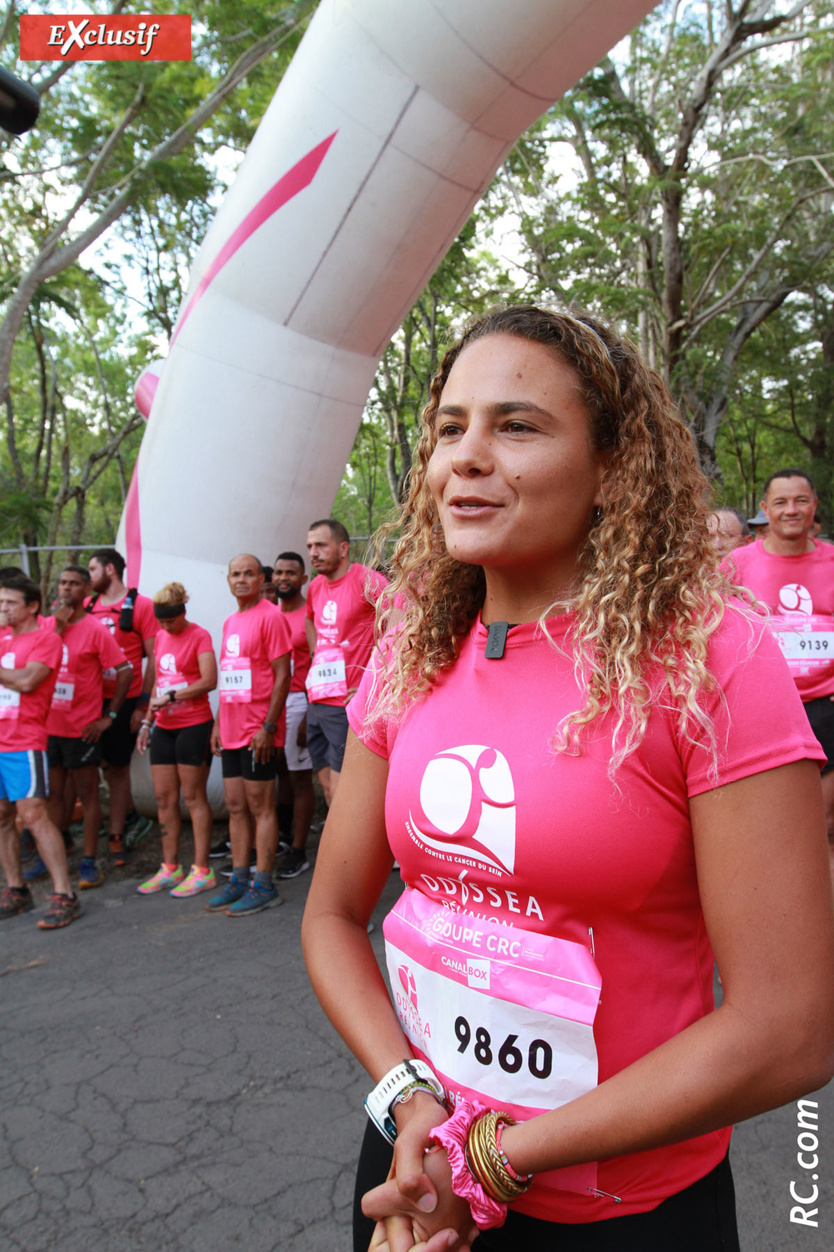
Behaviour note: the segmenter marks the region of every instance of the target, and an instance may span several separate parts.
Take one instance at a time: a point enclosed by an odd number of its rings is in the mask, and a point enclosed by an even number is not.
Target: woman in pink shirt
[[[379,626],[390,628],[347,712],[352,729],[340,787],[328,819],[303,925],[307,966],[325,1010],[374,1082],[360,1170],[355,1246],[388,1252],[513,1249],[709,1252],[739,1248],[727,1147],[732,1123],[788,1101],[828,1081],[834,1065],[834,933],[818,775],[821,756],[781,655],[748,596],[717,569],[707,527],[708,493],[692,441],[661,380],[626,342],[598,319],[528,307],[495,311],[469,327],[434,377]],[[407,888],[384,924],[391,998],[379,973],[365,930],[396,857]],[[723,979],[723,1002],[713,1006],[714,959]]]
[[[192,896],[217,886],[213,870],[208,866],[213,819],[206,793],[213,719],[207,694],[217,686],[217,666],[211,638],[207,630],[186,619],[187,592],[180,583],[170,583],[157,592],[152,601],[159,628],[155,638],[156,688],[136,744],[142,754],[150,747],[151,769],[162,836],[162,862],[158,871],[137,889],[144,895],[168,889],[176,899]],[[179,851],[181,829],[180,792],[183,796],[192,822],[194,842],[194,864],[186,877],[180,864]]]

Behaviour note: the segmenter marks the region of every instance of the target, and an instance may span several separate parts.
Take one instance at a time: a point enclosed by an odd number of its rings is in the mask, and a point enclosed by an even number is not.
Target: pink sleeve
[[[38,630],[36,639],[26,663],[35,662],[47,665],[51,669],[57,668],[61,660],[63,649],[63,644],[61,638],[57,633]]]
[[[379,660],[379,652],[375,649],[372,654],[356,693],[346,706],[347,717],[350,727],[363,744],[378,756],[388,760],[396,733],[392,722],[387,719],[380,719],[368,725],[365,721],[374,676]]]
[[[134,610],[134,627],[145,641],[155,637],[159,629],[158,623],[153,611],[152,601],[145,597],[138,597]]]
[[[825,763],[825,754],[814,736],[783,654],[762,619],[751,619],[731,607],[709,645],[708,664],[721,689],[709,693],[704,703],[714,722],[718,763],[715,772],[706,735],[700,728],[691,733],[696,742],[677,732],[678,747],[684,766],[689,797],[790,762],[808,758]]]
[[[271,662],[292,651],[291,638],[289,628],[280,610],[276,608],[275,613],[270,614],[267,635],[268,658]]]
[[[106,628],[96,624],[102,638],[97,634],[97,641],[99,645],[99,656],[104,668],[116,668],[126,663],[126,657],[114,638]]]
[[[199,628],[200,632],[198,639],[196,652],[197,656],[210,653],[214,655],[214,648],[212,639],[210,633],[204,628]]]

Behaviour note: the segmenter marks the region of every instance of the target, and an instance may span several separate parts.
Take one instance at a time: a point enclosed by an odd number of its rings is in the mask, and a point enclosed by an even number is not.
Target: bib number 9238
[[[471,1043],[475,1059],[485,1067],[491,1066],[496,1059],[500,1069],[509,1074],[516,1074],[525,1066],[533,1078],[545,1080],[551,1076],[553,1065],[553,1054],[551,1044],[540,1038],[533,1039],[528,1045],[519,1045],[519,1035],[509,1033],[500,1045],[494,1043],[489,1031],[479,1025],[473,1030],[467,1018],[461,1015],[455,1019],[454,1029],[458,1042],[458,1052],[465,1054]]]

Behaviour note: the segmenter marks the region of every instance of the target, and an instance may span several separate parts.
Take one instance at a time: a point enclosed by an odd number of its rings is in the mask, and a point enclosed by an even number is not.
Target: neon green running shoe
[[[173,867],[164,862],[155,874],[137,888],[139,894],[150,894],[157,893],[175,886],[182,881],[184,874],[181,865]]]
[[[184,898],[194,896],[209,889],[213,889],[218,885],[212,868],[205,870],[193,865],[186,878],[169,892],[174,898]]]

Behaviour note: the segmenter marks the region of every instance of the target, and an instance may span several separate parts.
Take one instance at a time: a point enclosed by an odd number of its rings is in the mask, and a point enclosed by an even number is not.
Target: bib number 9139
[[[458,1052],[465,1053],[472,1043],[474,1058],[485,1067],[491,1066],[496,1058],[500,1069],[509,1074],[517,1074],[525,1064],[532,1077],[541,1080],[549,1079],[553,1066],[553,1054],[551,1044],[540,1038],[533,1039],[526,1048],[526,1054],[518,1044],[519,1035],[509,1033],[497,1049],[488,1030],[480,1026],[473,1029],[466,1017],[459,1015],[455,1020],[454,1029],[458,1042]]]

